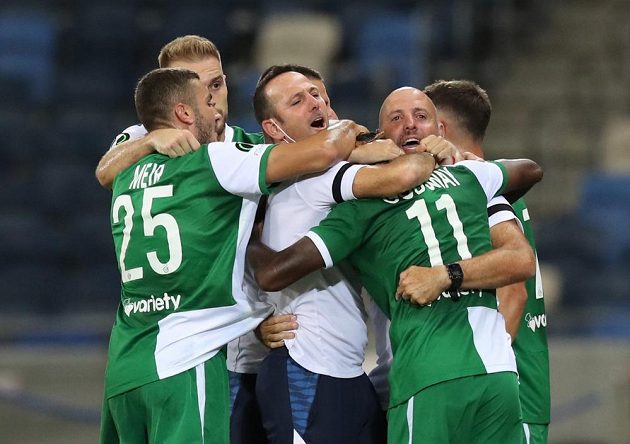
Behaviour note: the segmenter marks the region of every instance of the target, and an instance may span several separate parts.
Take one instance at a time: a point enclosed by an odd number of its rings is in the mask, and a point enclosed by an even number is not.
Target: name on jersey
[[[524,318],[526,324],[528,328],[529,328],[534,332],[540,328],[546,328],[547,324],[546,314],[534,315],[527,313]]]
[[[133,302],[129,299],[125,299],[123,302],[123,310],[128,317],[136,313],[147,313],[158,312],[166,310],[177,310],[180,304],[181,295],[172,296],[165,292],[162,297],[156,297],[152,294],[150,298],[138,300]]]
[[[427,190],[433,190],[437,188],[441,188],[445,189],[461,185],[459,181],[445,168],[441,168],[434,171],[428,180],[419,186],[413,189],[401,194],[394,198],[389,198],[383,199],[385,203],[395,204],[403,200],[411,200],[415,195],[419,195],[423,193]]]
[[[148,163],[136,166],[133,179],[129,186],[129,189],[144,189],[157,183],[160,179],[164,171],[165,164]]]
[[[458,293],[460,297],[478,294],[478,297],[483,297],[484,295],[483,290],[476,290],[469,289],[465,290],[459,290]],[[434,302],[436,302],[442,299],[443,298],[452,298],[452,297],[448,291],[443,291]],[[433,303],[425,305],[428,307],[431,307]]]

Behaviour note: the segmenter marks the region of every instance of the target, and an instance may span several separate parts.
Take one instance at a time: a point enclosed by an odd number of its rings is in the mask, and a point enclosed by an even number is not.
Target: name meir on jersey
[[[146,164],[136,166],[133,179],[129,185],[129,189],[143,189],[153,185],[159,181],[164,172],[165,164],[146,163]]]
[[[387,198],[382,200],[385,202],[391,204],[395,204],[401,200],[408,200],[412,198],[414,193],[418,196],[426,191],[424,190],[433,190],[437,188],[448,188],[461,185],[459,181],[445,168],[441,168],[436,170],[435,170],[427,181],[419,186],[395,198]]]

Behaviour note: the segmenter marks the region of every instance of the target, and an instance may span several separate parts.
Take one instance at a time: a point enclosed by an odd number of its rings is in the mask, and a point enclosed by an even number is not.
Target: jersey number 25
[[[149,265],[158,274],[164,275],[175,272],[182,263],[182,248],[179,229],[176,219],[168,213],[150,214],[154,199],[173,197],[173,185],[165,185],[154,187],[146,188],[143,193],[141,213],[145,236],[153,236],[156,227],[163,226],[166,232],[169,254],[168,262],[161,262],[154,250],[146,253]],[[125,263],[125,259],[132,231],[134,209],[131,196],[123,194],[115,199],[112,209],[113,223],[120,223],[120,211],[122,207],[125,213],[122,244],[120,249],[119,264],[122,282],[127,282],[143,278],[143,267],[138,267],[127,269]]]

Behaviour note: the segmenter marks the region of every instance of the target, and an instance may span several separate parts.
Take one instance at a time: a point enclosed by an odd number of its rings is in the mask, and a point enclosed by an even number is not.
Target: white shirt
[[[261,292],[261,299],[275,306],[275,314],[297,314],[299,327],[294,339],[285,341],[291,357],[302,366],[313,372],[339,378],[349,378],[361,375],[367,340],[366,314],[361,297],[361,285],[350,270],[342,266],[313,273],[279,292]],[[278,192],[270,196],[261,240],[273,249],[280,250],[290,246],[326,217],[335,202],[353,199],[352,184],[357,172],[362,166],[342,162],[323,173],[303,177],[298,180],[284,184]],[[254,370],[267,352],[256,357],[252,350],[242,350],[231,346],[228,368]],[[240,345],[246,346],[252,342],[246,339]]]

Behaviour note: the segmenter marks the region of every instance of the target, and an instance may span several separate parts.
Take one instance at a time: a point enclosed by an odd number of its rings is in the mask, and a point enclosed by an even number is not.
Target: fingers
[[[357,135],[361,133],[368,133],[370,132],[368,128],[355,122],[354,121],[354,126],[355,134]]]
[[[269,331],[274,333],[287,330],[293,330],[298,327],[297,320],[297,316],[292,314],[284,314],[282,315],[276,315],[272,316],[266,320],[261,324],[261,327],[269,330]]]
[[[481,157],[477,156],[471,152],[464,152],[463,154],[463,158],[466,160],[472,160],[483,161],[483,159]]]
[[[425,268],[416,266],[412,266],[400,273],[399,278],[399,282],[395,296],[396,300],[405,300],[415,305],[424,306],[430,304],[434,298],[427,296],[430,292],[430,287],[427,287]]]
[[[272,348],[277,348],[281,347],[285,345],[285,340],[290,339],[295,339],[295,333],[291,332],[285,332],[281,333],[263,336],[263,342],[267,347]]]
[[[170,128],[156,130],[151,133],[153,140],[153,144],[155,149],[158,153],[166,155],[172,158],[179,157],[199,149],[200,144],[190,131]]]
[[[297,316],[290,314],[271,316],[260,324],[259,329],[260,336],[263,343],[270,348],[277,348],[283,346],[286,339],[291,339],[295,338],[295,331],[298,327]]]
[[[404,151],[397,146],[394,142],[389,139],[380,139],[369,143],[361,144],[352,151],[348,160],[351,162],[365,164],[373,164],[394,159],[404,154]]]
[[[452,143],[440,136],[430,135],[422,139],[421,143],[418,147],[417,151],[425,151],[434,155],[440,165],[451,165],[462,159],[462,156],[458,149]]]
[[[189,130],[184,130],[186,137],[186,143],[188,147],[189,147],[191,151],[195,151],[199,149],[201,145],[200,143]]]

